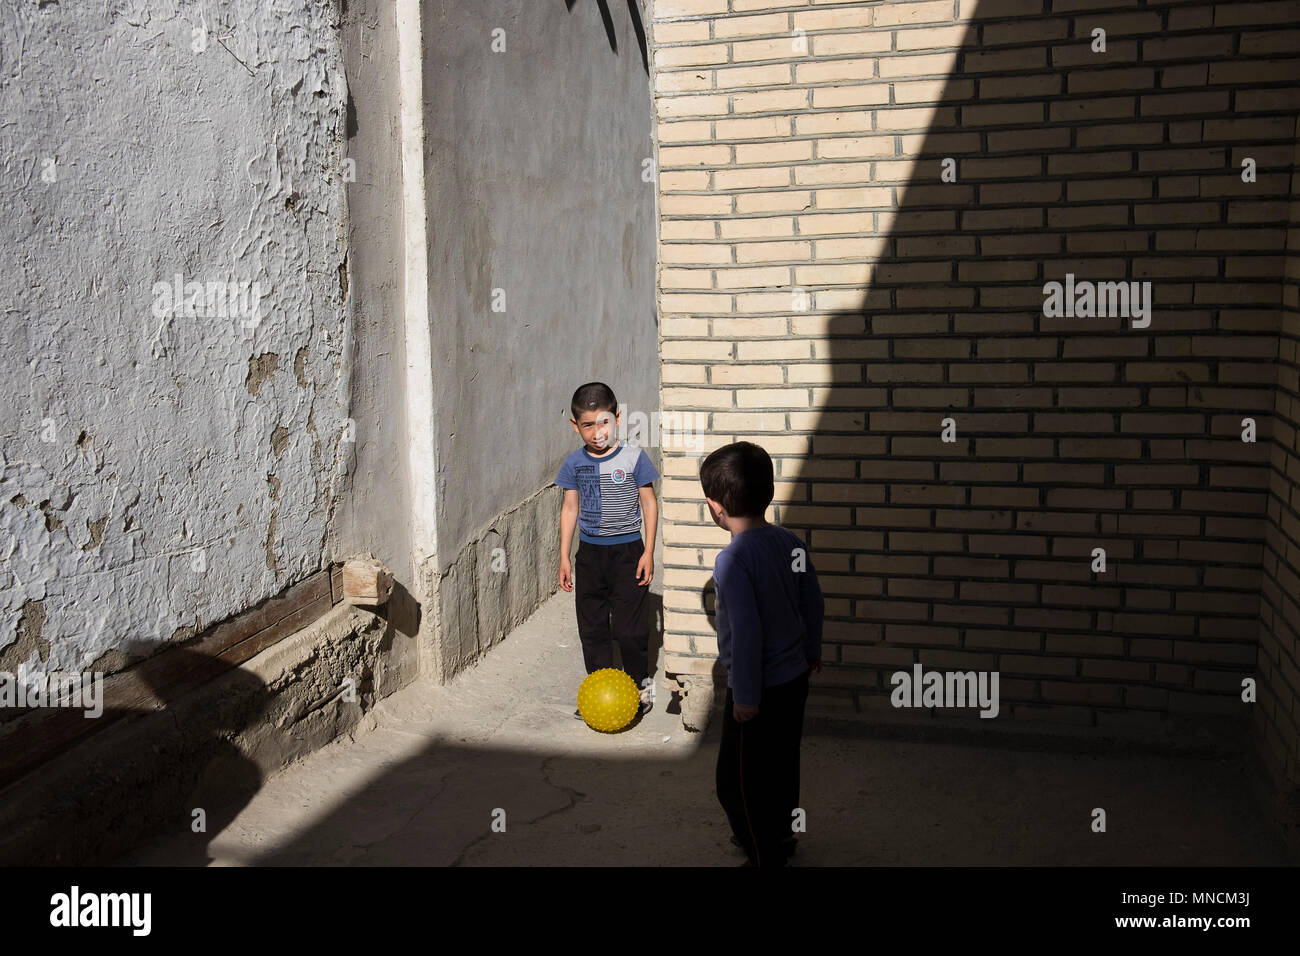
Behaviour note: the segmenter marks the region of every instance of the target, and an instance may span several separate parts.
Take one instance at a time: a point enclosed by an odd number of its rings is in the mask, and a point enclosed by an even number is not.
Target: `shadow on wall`
[[[88,720],[81,709],[61,709],[44,714],[40,723],[14,731],[39,735],[57,732],[55,724],[96,722],[82,748],[73,746],[0,790],[0,815],[7,821],[0,858],[7,865],[101,865],[159,833],[187,833],[188,839],[177,861],[179,865],[203,865],[210,861],[205,849],[211,836],[224,830],[262,786],[262,772],[233,741],[261,720],[270,700],[268,687],[257,677],[218,658],[177,647],[132,669],[139,707],[106,708],[99,716]],[[153,644],[131,643],[127,656],[156,651]],[[203,810],[204,831],[194,832],[195,810]],[[36,845],[41,847],[39,860],[28,857]]]
[[[647,40],[638,0],[625,0],[630,21],[637,39],[643,70],[649,77]],[[598,8],[611,50],[617,55],[618,51],[617,32],[606,0],[564,0],[567,11],[571,12],[579,2],[594,2]]]
[[[0,727],[0,864],[31,865],[37,856],[43,864],[100,865],[159,835],[186,835],[176,843],[179,864],[207,864],[206,848],[213,835],[223,831],[261,788],[264,768],[276,770],[351,731],[376,702],[377,684],[392,675],[385,669],[403,628],[418,629],[420,605],[397,583],[387,603],[373,614],[357,615],[345,605],[333,605],[339,615],[323,623],[312,646],[285,644],[287,658],[276,650],[281,641],[264,641],[269,627],[223,649],[172,646],[159,653],[153,643],[131,642],[124,650],[125,659],[139,662],[108,677],[72,705],[5,710]],[[277,655],[269,666],[281,668],[269,686],[257,672],[242,666],[261,651]],[[203,829],[195,830],[196,810],[203,810]],[[296,627],[280,640],[295,640]]]
[[[763,217],[796,216],[810,254],[792,264],[795,289],[737,293],[740,313],[790,317],[792,357],[773,362],[790,370],[827,369],[826,385],[817,387],[806,454],[774,436],[776,481],[790,485],[775,520],[807,538],[826,599],[825,671],[813,677],[811,698],[850,712],[887,709],[891,673],[912,667],[1000,671],[1003,721],[1027,717],[1159,736],[1171,728],[1167,713],[1204,716],[1239,735],[1250,718],[1237,692],[1256,664],[1264,494],[1268,484],[1273,344],[1281,299],[1277,248],[1258,248],[1220,220],[1229,197],[1273,200],[1251,224],[1281,242],[1286,213],[1285,141],[1238,148],[1217,93],[1200,102],[1149,95],[1194,80],[1186,64],[1161,60],[1162,10],[1144,35],[1111,35],[1108,56],[1090,51],[1090,30],[1115,16],[1024,16],[992,22],[975,12],[942,95],[915,93],[924,83],[875,84],[891,101],[840,106],[875,114],[876,129],[819,128],[818,160],[796,165],[788,206],[763,211]],[[1153,311],[1056,317],[1046,316],[1044,284],[1070,275],[1078,285],[1115,281],[1139,296],[1148,281]],[[839,181],[829,163],[872,160],[872,180]],[[1239,161],[1247,153],[1261,157],[1258,185],[1242,184]],[[1240,419],[1249,414],[1260,422],[1257,445],[1240,441]],[[1094,573],[1095,548],[1105,548],[1106,573]],[[792,411],[786,425],[803,432],[805,414]],[[1137,69],[1139,43],[1157,63]],[[701,603],[713,613],[712,580]]]
[[[183,782],[181,791],[189,794],[179,805],[154,799],[155,811],[165,827],[174,827],[187,834],[189,859],[179,865],[205,865],[213,860],[206,850],[211,838],[225,830],[260,789],[264,780],[260,768],[231,741],[260,720],[269,704],[269,690],[261,680],[237,667],[221,675],[226,692],[213,696],[211,707],[190,708],[184,719],[176,719],[175,752],[155,751],[153,759],[158,773]],[[203,830],[195,832],[197,809],[203,812]],[[166,793],[172,788],[159,785],[156,790]],[[211,659],[193,662],[202,668]],[[152,719],[164,719],[161,712]],[[186,654],[191,659],[201,655]]]

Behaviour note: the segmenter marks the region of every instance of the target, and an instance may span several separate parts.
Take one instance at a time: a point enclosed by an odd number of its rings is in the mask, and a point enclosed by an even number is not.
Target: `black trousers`
[[[644,539],[612,545],[594,545],[580,539],[574,563],[575,603],[579,632],[587,674],[613,666],[613,639],[618,641],[624,670],[639,685],[647,675],[649,586],[637,584],[636,569],[645,548]]]
[[[808,671],[789,682],[762,688],[759,715],[741,724],[733,715],[734,698],[731,688],[727,690],[716,772],[717,796],[736,837],[752,862],[759,866],[781,866],[788,855],[782,842],[791,836],[792,812],[799,804],[799,757],[809,678]]]

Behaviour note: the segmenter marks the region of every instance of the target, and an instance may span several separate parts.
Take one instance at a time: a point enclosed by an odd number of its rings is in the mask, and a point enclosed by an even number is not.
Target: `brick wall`
[[[1152,733],[1191,720],[1255,725],[1275,769],[1296,784],[1300,539],[1297,428],[1297,243],[1291,193],[1300,67],[1300,4],[988,0],[864,3],[758,0],[654,0],[650,17],[659,168],[662,401],[665,412],[707,412],[706,450],[743,438],[765,446],[778,469],[771,519],[807,536],[827,599],[826,664],[813,704],[857,713],[888,707],[889,674],[912,665],[999,671],[1003,719]],[[665,445],[663,512],[666,655],[670,673],[709,673],[717,649],[708,588],[714,557],[729,538],[710,521],[698,484],[698,453]],[[1151,282],[1150,326],[1123,316],[1047,317],[1043,284],[1070,275],[1082,282]],[[1242,704],[1241,679],[1259,677],[1261,705]],[[1282,280],[1289,222],[1293,238],[1285,306]],[[956,442],[941,441],[942,419],[954,419]],[[1255,182],[1242,182],[1242,160],[1256,161]],[[1106,30],[1106,52],[1092,50],[1094,28]],[[1093,549],[1105,548],[1106,572],[1093,571]],[[1258,441],[1241,440],[1245,418],[1254,419]],[[943,181],[944,158],[955,161],[956,182]]]
[[[1257,668],[1261,685],[1260,704],[1253,712],[1255,732],[1271,784],[1265,791],[1278,795],[1278,815],[1294,834],[1300,832],[1300,671],[1296,670],[1300,655],[1300,182],[1293,173],[1274,411],[1274,440],[1263,558],[1260,643]],[[1300,148],[1297,144],[1294,169],[1300,169]]]

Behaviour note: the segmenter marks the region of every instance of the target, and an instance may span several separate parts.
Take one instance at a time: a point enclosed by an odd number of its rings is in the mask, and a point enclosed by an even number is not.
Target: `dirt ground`
[[[577,686],[584,675],[570,595],[560,591],[471,670],[444,687],[419,682],[381,702],[354,736],[342,738],[262,783],[247,801],[210,816],[223,822],[221,832],[167,834],[119,861],[123,865],[552,865],[735,866],[742,862],[714,792],[719,719],[703,734],[687,733],[661,684],[654,710],[620,734],[600,734],[572,716]],[[808,822],[794,863],[803,866],[918,865],[1288,865],[1278,833],[1249,798],[1242,760],[1137,754],[1068,753],[805,733],[802,752],[801,795]],[[1092,833],[1092,810],[1106,809],[1107,833]]]

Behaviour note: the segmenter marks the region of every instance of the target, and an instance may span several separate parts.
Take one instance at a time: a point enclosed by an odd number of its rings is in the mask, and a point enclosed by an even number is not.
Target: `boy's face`
[[[608,450],[616,440],[616,432],[621,413],[604,410],[582,412],[580,420],[569,419],[591,452],[595,454],[600,454]]]

